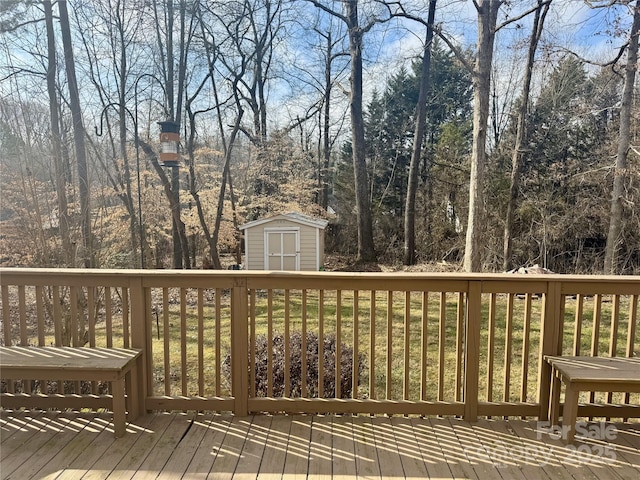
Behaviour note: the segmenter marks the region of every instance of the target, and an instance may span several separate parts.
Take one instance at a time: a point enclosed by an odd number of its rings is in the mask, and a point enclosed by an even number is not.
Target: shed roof
[[[288,212],[288,213],[267,217],[249,222],[239,226],[239,230],[243,230],[276,220],[282,219],[309,226],[321,229],[324,229],[328,224],[328,220],[310,217],[297,212]]]

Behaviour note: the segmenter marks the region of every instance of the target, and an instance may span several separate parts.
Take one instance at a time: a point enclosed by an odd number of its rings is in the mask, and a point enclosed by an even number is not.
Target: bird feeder
[[[180,126],[179,124],[173,121],[163,121],[161,122],[157,122],[160,127],[160,139],[161,145],[160,162],[166,167],[178,167],[179,165],[178,144],[180,140],[179,130]]]

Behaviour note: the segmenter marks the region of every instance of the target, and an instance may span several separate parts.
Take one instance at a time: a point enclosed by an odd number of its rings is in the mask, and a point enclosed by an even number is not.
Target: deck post
[[[233,281],[232,295],[231,326],[231,353],[232,375],[232,394],[234,398],[234,414],[238,416],[248,416],[248,308],[248,297],[247,278],[239,275]]]
[[[482,281],[470,281],[468,285],[466,317],[466,337],[464,353],[465,357],[464,404],[464,420],[470,422],[476,422],[478,414],[479,378],[480,346],[481,303]]]
[[[152,371],[149,366],[151,359],[151,336],[147,334],[147,328],[149,321],[148,313],[150,301],[147,297],[143,284],[143,275],[131,276],[129,287],[130,292],[131,326],[131,347],[143,350],[141,355],[136,364],[138,382],[132,387],[138,389],[137,395],[138,405],[132,405],[133,412],[142,413],[146,411],[146,400],[148,393],[152,391],[149,385],[152,385],[152,378],[146,373]]]
[[[539,412],[538,416],[541,421],[549,420],[551,377],[551,367],[544,359],[544,355],[559,355],[561,334],[560,330],[561,320],[561,314],[564,310],[561,305],[561,283],[556,281],[549,281],[547,285],[547,291],[543,296],[543,317],[541,321],[541,333],[538,378],[538,392]]]

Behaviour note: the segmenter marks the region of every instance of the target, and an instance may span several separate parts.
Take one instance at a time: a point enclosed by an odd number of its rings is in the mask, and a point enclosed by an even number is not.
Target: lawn
[[[253,313],[248,320],[250,333],[266,336],[269,343],[276,335],[307,331],[326,337],[335,336],[345,345],[364,357],[365,368],[361,377],[356,397],[363,398],[455,401],[460,399],[463,373],[460,361],[464,336],[464,311],[457,293],[431,292],[424,296],[422,292],[375,292],[331,291],[272,290],[255,292]],[[157,316],[153,323],[154,373],[159,394],[212,396],[229,394],[231,385],[220,368],[230,348],[230,309],[228,292],[200,292],[200,303],[167,302],[156,306]],[[536,402],[538,377],[542,299],[499,295],[483,295],[480,361],[480,401]],[[564,317],[563,353],[573,353],[575,334],[579,334],[581,353],[588,354],[592,351],[594,309],[599,306],[600,318],[596,342],[598,355],[610,355],[612,309],[617,308],[619,313],[614,338],[616,355],[626,355],[629,297],[585,299],[566,298]],[[180,289],[167,289],[167,298],[180,296]],[[575,310],[580,307],[580,329],[576,333]],[[183,298],[192,297],[193,292],[182,292]],[[526,372],[526,388],[523,388],[523,368]]]

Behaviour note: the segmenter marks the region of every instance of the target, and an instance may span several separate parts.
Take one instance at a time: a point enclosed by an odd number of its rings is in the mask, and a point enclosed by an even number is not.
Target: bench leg
[[[140,415],[139,402],[139,389],[137,365],[134,365],[132,369],[125,375],[125,384],[127,399],[127,409],[129,421],[133,421]]]
[[[563,411],[563,418],[562,422],[563,428],[566,432],[566,437],[565,439],[566,443],[573,443],[575,434],[579,392],[570,382],[567,382],[565,394],[565,401]]]
[[[557,377],[557,373],[554,368],[552,370],[550,399],[549,402],[549,420],[551,425],[559,425],[559,407],[561,384],[561,380]]]
[[[125,434],[126,428],[125,393],[122,379],[111,382],[112,406],[113,416],[114,432],[116,438],[123,436]]]

